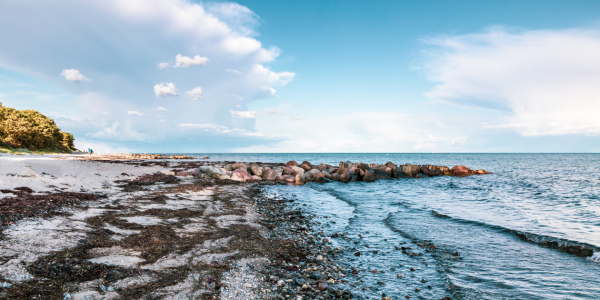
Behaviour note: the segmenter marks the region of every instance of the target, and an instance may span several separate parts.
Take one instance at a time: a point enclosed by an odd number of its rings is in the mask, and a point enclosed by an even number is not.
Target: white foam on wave
[[[595,251],[593,255],[587,258],[593,262],[600,263],[600,252]]]

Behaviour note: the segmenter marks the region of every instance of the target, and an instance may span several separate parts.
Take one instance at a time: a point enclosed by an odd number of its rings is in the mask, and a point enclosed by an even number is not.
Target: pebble
[[[398,273],[397,276],[397,278],[401,278],[404,276],[402,274]]]
[[[63,293],[62,298],[65,299],[70,299],[72,298],[70,294],[68,293]]]

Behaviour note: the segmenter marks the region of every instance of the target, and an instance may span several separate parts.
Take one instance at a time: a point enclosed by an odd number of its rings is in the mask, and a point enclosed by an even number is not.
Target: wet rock
[[[420,173],[424,174],[431,177],[436,176],[436,175],[433,170],[426,166],[421,166],[419,169]]]
[[[288,183],[295,183],[295,176],[290,175],[286,175],[284,180]]]
[[[232,164],[228,164],[226,165],[225,165],[224,169],[227,171],[233,171],[233,169]]]
[[[304,177],[301,175],[299,174],[295,176],[295,181],[293,182],[297,185],[303,185],[305,184]]]
[[[286,166],[282,168],[283,175],[295,175],[295,171],[291,168]]]
[[[202,166],[198,168],[199,175],[205,175],[210,178],[213,179],[219,179],[224,180],[222,179],[227,179],[230,177],[221,169],[216,167],[208,166]]]
[[[252,175],[245,171],[245,169],[239,168],[232,172],[231,179],[235,181],[244,182],[248,182],[253,180]]]
[[[262,179],[262,177],[261,176],[253,175],[252,176],[253,181],[261,181]]]
[[[245,172],[247,168],[246,164],[239,162],[237,162],[232,165],[232,170],[234,171],[239,169],[243,169]]]
[[[191,172],[183,171],[179,171],[181,172],[177,172],[176,175],[177,176],[181,176],[185,177],[186,176],[190,176],[192,175]]]
[[[479,175],[488,174],[490,173],[482,169],[477,170],[473,171],[474,176],[475,175]]]
[[[307,161],[303,161],[301,165],[300,163],[300,167],[301,167],[307,171],[311,170],[313,167],[311,163]]]
[[[366,170],[363,179],[366,182],[374,182],[376,179],[376,177],[374,173],[368,170]]]
[[[297,174],[303,175],[305,172],[306,171],[302,168],[296,166],[292,166],[291,168],[295,173],[295,175],[299,175]]]
[[[469,168],[465,166],[455,166],[451,169],[452,171],[452,175],[457,176],[468,176],[473,174],[472,170]]]
[[[284,166],[289,167],[295,166],[297,167],[299,166],[297,162],[295,161],[290,161],[284,164],[286,165]]]
[[[276,180],[277,178],[277,173],[272,169],[268,169],[268,168],[264,170],[263,169],[262,178],[264,180],[270,180],[268,181]]]
[[[410,164],[405,164],[401,169],[402,173],[406,175],[405,177],[415,177],[419,172],[420,171],[418,166]]]
[[[262,176],[263,171],[261,167],[260,167],[256,164],[250,164],[250,170],[252,174],[258,176]]]
[[[309,277],[310,279],[317,280],[321,279],[321,274],[318,272],[314,272],[310,274]]]

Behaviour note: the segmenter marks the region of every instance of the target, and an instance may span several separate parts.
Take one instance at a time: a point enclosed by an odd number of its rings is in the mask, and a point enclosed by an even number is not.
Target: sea
[[[354,268],[360,271],[357,275],[348,274],[345,288],[351,289],[358,299],[381,299],[383,295],[395,299],[441,299],[448,296],[454,299],[600,299],[600,154],[402,154],[382,153],[348,154],[194,154],[216,161],[267,162],[308,161],[314,164],[324,163],[336,166],[342,161],[384,164],[389,161],[399,164],[465,165],[473,169],[485,169],[492,174],[464,177],[411,178],[348,183],[309,183],[303,186],[283,185],[269,186],[266,191],[272,196],[294,199],[293,205],[317,216],[319,223],[316,229],[331,237],[332,248],[343,250],[338,262],[347,270]],[[571,249],[587,249],[588,253],[577,253]]]

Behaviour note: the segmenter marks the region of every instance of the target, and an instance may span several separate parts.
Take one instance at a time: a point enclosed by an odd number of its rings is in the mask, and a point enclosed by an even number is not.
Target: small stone
[[[63,293],[62,298],[65,299],[70,299],[72,298],[70,294],[68,293]]]
[[[284,285],[286,283],[282,280],[279,280],[276,285],[279,286],[279,287]]]
[[[357,256],[361,256],[361,252],[359,251],[357,252],[355,252],[354,255]]]
[[[248,288],[252,288],[252,285],[248,283],[244,283],[243,286]]]
[[[426,280],[424,278],[422,279],[421,280],[422,283],[426,283],[428,281]]]
[[[397,278],[401,278],[404,276],[402,274],[398,273],[397,276]]]
[[[323,261],[323,259],[324,259],[322,255],[318,255],[316,258],[317,261]]]
[[[370,272],[374,274],[379,272],[376,270],[370,270],[372,271]]]
[[[410,271],[416,271],[414,268],[410,268]]]
[[[327,238],[323,238],[323,243],[327,243],[329,240]]]

